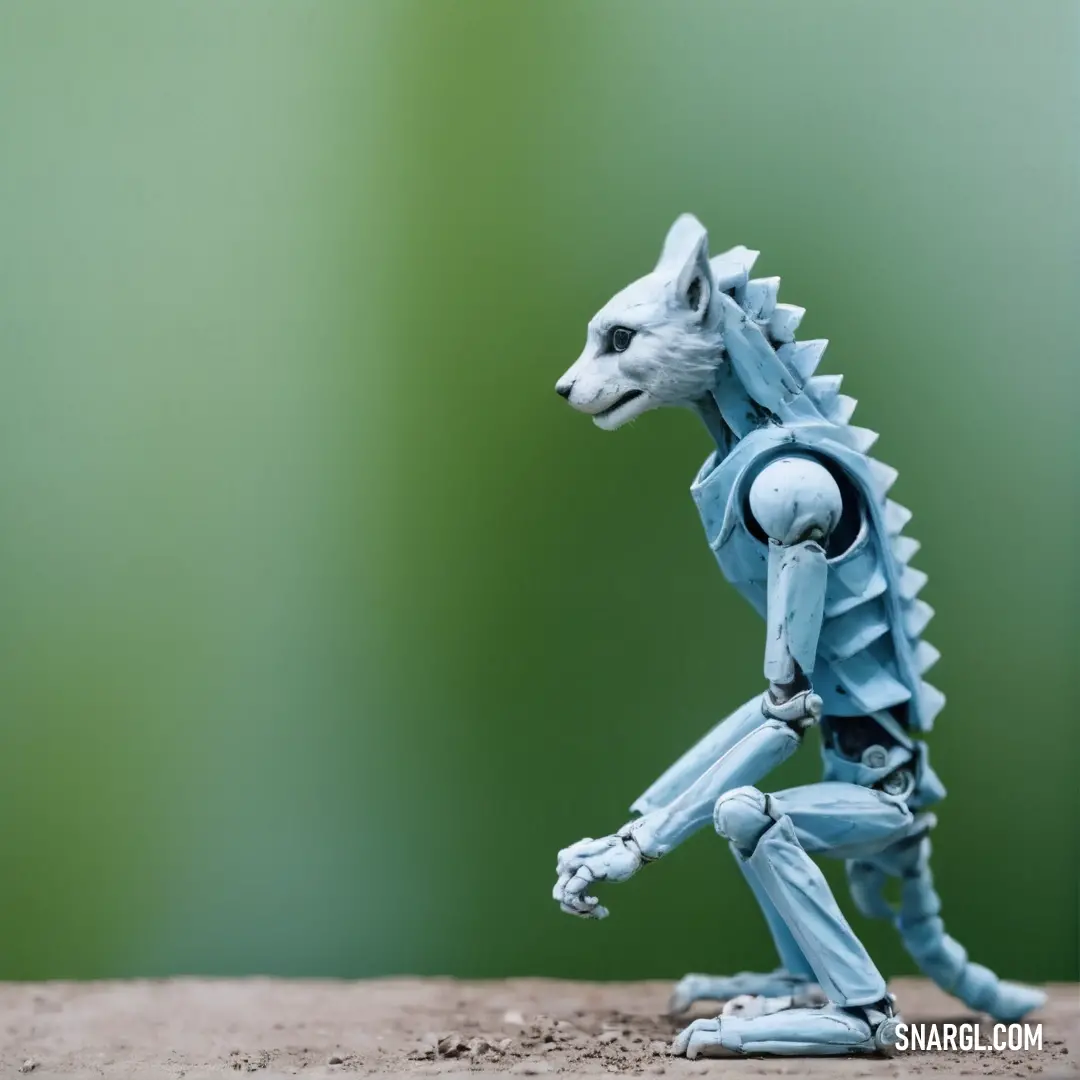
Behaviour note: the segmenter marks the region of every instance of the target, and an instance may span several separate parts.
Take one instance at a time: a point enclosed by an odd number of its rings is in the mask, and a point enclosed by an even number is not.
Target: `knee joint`
[[[745,852],[752,852],[761,836],[775,823],[769,814],[768,797],[757,788],[746,786],[724,793],[717,801],[714,808],[714,823],[717,833]]]

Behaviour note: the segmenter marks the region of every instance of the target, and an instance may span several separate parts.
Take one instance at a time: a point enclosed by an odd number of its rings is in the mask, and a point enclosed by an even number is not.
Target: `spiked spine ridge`
[[[920,678],[937,660],[940,652],[921,637],[935,611],[917,596],[928,576],[909,564],[921,545],[903,532],[912,515],[909,510],[886,496],[897,478],[896,470],[867,454],[878,438],[875,431],[850,424],[857,400],[840,392],[842,375],[816,375],[828,342],[823,339],[796,341],[795,334],[806,312],[802,307],[778,301],[780,279],[776,277],[749,279],[749,273],[759,253],[739,246],[710,260],[716,287],[728,309],[723,317],[731,332],[724,332],[729,353],[751,397],[775,413],[777,404],[775,383],[766,378],[774,355],[784,375],[779,379],[781,412],[796,422],[826,422],[835,428],[834,440],[865,456],[896,569],[901,611],[901,634]],[[944,694],[923,680],[916,691],[916,712],[920,729],[928,731],[945,702]],[[876,625],[864,618],[859,633],[845,634],[850,649],[868,647],[879,635]],[[736,304],[739,318],[736,326],[729,312]],[[846,617],[849,621],[860,614],[856,606]],[[760,391],[769,382],[767,394]]]

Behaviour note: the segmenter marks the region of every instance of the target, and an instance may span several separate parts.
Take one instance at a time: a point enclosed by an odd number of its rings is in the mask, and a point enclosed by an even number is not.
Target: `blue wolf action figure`
[[[849,423],[856,402],[839,391],[840,376],[812,376],[827,342],[793,340],[804,309],[776,302],[779,278],[747,279],[757,254],[741,246],[709,259],[706,230],[693,215],[682,215],[669,231],[656,269],[617,294],[589,323],[586,349],[556,385],[557,393],[607,431],[659,406],[680,405],[697,411],[717,444],[690,489],[723,574],[767,621],[764,672],[769,687],[711,730],[632,805],[636,817],[608,838],[583,840],[559,852],[554,896],[566,913],[597,919],[608,915],[590,891],[595,881],[621,882],[710,822],[725,840],[763,910],[782,965],[771,974],[688,975],[675,986],[671,1012],[678,1014],[698,1000],[727,1001],[720,1017],[693,1021],[674,1041],[676,1054],[838,1054],[889,1050],[898,1021],[883,977],[845,920],[811,854],[844,858],[852,896],[863,915],[892,920],[913,960],[943,989],[999,1020],[1015,1021],[1046,1000],[1040,990],[1000,980],[945,933],[929,867],[931,807],[946,794],[917,735],[930,729],[945,697],[922,678],[939,654],[921,635],[934,612],[917,596],[927,576],[907,564],[920,545],[902,532],[911,513],[886,497],[897,473],[867,454],[877,435]],[[769,793],[754,785],[792,753],[813,724],[821,729],[824,776],[820,783]],[[898,910],[883,897],[887,876],[901,879]]]

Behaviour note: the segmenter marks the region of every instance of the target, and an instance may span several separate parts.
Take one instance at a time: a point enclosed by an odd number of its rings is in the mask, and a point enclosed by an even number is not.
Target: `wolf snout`
[[[555,389],[556,393],[561,397],[568,400],[572,392],[574,384],[573,381],[563,381],[561,380],[556,384]]]

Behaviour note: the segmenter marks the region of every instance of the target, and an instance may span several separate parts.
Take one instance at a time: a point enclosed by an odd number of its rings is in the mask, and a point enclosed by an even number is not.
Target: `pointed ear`
[[[673,288],[680,302],[684,305],[699,319],[703,317],[711,299],[712,277],[708,255],[708,241],[706,229],[692,214],[683,214],[678,218],[669,231],[656,269],[670,275]]]

